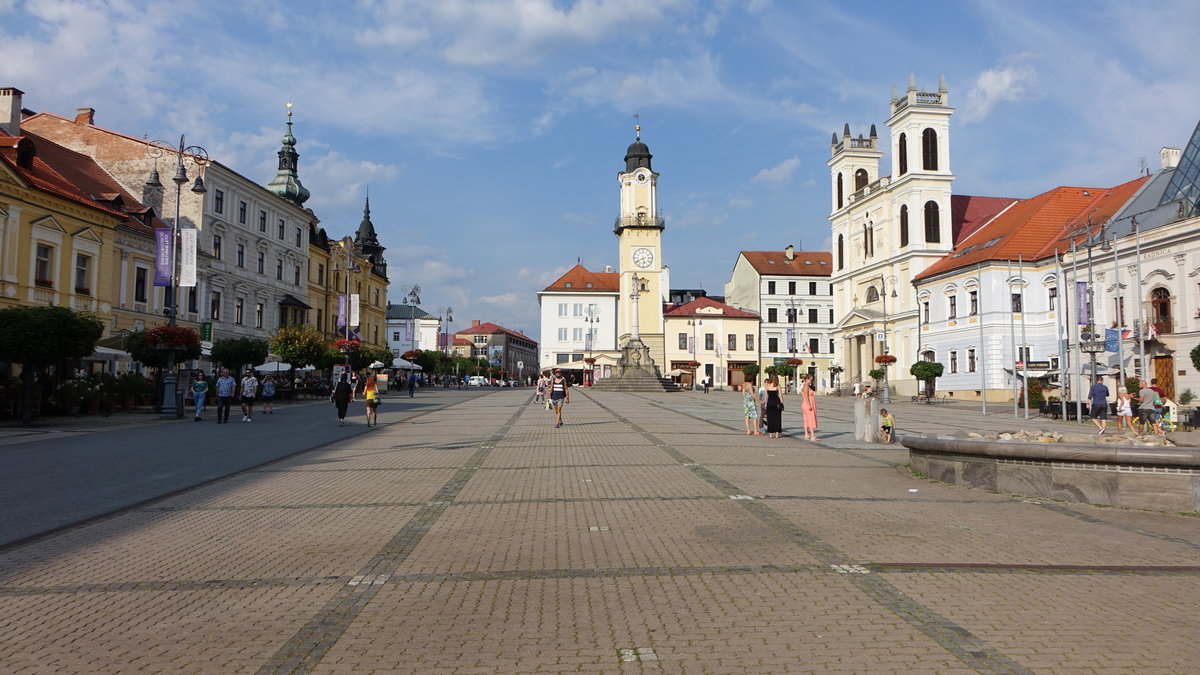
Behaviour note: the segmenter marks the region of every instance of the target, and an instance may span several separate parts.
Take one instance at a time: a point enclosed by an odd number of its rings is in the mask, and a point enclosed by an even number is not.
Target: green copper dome
[[[297,175],[298,160],[299,156],[295,149],[296,139],[292,133],[291,113],[289,109],[288,115],[287,130],[282,139],[282,147],[278,153],[279,159],[279,166],[276,177],[267,185],[266,189],[279,196],[301,206],[310,196],[310,192],[301,183]]]

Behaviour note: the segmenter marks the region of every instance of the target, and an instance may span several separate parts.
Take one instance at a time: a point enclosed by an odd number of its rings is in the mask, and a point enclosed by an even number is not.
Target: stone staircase
[[[591,389],[598,391],[641,393],[676,392],[683,390],[669,378],[657,377],[643,370],[630,370],[622,377],[611,377],[598,379]]]

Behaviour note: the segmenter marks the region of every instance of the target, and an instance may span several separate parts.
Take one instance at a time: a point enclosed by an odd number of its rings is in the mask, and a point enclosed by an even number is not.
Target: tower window
[[[866,303],[873,303],[879,301],[879,291],[873,286],[869,286],[866,292]]]
[[[937,133],[931,128],[926,128],[922,133],[922,147],[923,169],[927,171],[938,171]]]
[[[909,215],[907,205],[902,205],[900,212],[900,230],[899,235],[901,248],[909,245]]]
[[[907,161],[907,141],[906,134],[902,133],[899,136],[897,151],[899,168],[898,166],[898,174],[902,175],[906,174],[908,170]]]
[[[839,209],[843,208],[844,196],[843,175],[839,173],[836,179],[836,207]]]
[[[843,235],[839,234],[837,244],[837,258],[839,271],[844,268],[844,239]]]
[[[940,227],[939,208],[937,203],[933,201],[927,201],[924,206],[925,241],[928,243],[936,243],[940,242]]]
[[[855,191],[864,189],[867,185],[868,181],[868,175],[865,169],[858,169],[855,173]]]

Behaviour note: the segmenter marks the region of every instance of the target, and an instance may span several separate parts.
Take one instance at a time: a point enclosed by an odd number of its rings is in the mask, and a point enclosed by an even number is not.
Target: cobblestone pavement
[[[512,673],[718,673],[909,672],[1200,673],[1200,518],[1049,502],[928,482],[905,473],[902,449],[853,443],[847,399],[821,399],[823,442],[744,436],[740,400],[731,392],[636,395],[575,391],[561,430],[526,391],[500,391],[443,407],[48,536],[0,549],[0,672]],[[895,405],[901,430],[996,429],[1049,425],[981,415],[967,406],[915,406]]]

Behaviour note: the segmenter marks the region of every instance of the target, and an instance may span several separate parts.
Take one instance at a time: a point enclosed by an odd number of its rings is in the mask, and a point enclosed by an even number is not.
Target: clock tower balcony
[[[642,228],[662,230],[665,229],[665,218],[659,215],[649,216],[642,214],[617,217],[614,222],[614,233],[619,234],[624,230],[628,228]]]

